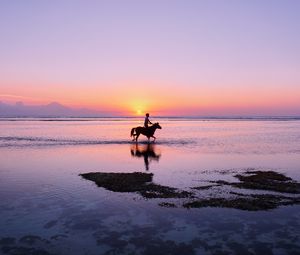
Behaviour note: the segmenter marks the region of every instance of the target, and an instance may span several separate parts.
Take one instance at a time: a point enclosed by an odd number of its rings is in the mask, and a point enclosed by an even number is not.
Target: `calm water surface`
[[[248,169],[271,170],[281,172],[296,180],[300,181],[300,120],[189,120],[159,119],[162,129],[156,132],[157,142],[148,146],[146,138],[141,137],[138,145],[132,143],[129,134],[132,127],[142,124],[142,120],[134,119],[66,119],[58,121],[54,119],[7,120],[1,119],[0,126],[0,253],[7,254],[258,254],[300,254],[300,206],[287,206],[268,211],[249,212],[236,209],[212,208],[190,209],[160,207],[157,199],[147,200],[134,193],[116,193],[98,187],[92,182],[82,179],[78,174],[89,172],[146,172],[154,174],[153,181],[158,184],[184,189],[188,189],[212,180],[233,180],[232,173],[243,172]]]

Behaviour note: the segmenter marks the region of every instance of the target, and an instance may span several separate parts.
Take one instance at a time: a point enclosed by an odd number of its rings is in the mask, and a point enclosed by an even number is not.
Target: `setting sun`
[[[142,113],[142,112],[139,108],[136,112],[137,115],[141,115]]]

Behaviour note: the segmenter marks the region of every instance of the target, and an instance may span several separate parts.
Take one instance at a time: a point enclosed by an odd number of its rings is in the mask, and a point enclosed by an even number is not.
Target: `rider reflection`
[[[155,145],[151,144],[134,144],[136,145],[131,145],[131,154],[133,157],[137,157],[139,158],[143,157],[144,158],[145,168],[147,170],[149,170],[149,159],[150,161],[152,160],[159,161],[161,154],[156,151],[155,149]]]

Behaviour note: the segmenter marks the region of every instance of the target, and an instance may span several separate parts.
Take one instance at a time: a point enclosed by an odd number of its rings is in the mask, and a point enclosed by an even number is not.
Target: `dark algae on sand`
[[[280,206],[287,205],[300,204],[300,196],[289,196],[281,194],[246,194],[234,192],[230,192],[230,194],[236,197],[223,197],[202,199],[198,199],[184,203],[182,207],[189,208],[216,207],[233,208],[250,211],[267,210],[274,209]],[[273,171],[261,171],[249,170],[244,173],[235,175],[233,176],[239,180],[239,182],[229,182],[221,180],[217,181],[213,181],[218,186],[229,186],[236,188],[250,190],[262,190],[274,192],[300,194],[300,183],[299,183],[280,173]],[[201,190],[201,187],[193,187],[196,189]],[[209,188],[214,187],[204,186]]]
[[[235,175],[236,178],[239,179],[240,183],[231,184],[239,188],[267,190],[279,192],[299,194],[300,192],[300,183],[294,181],[290,178],[280,173],[272,171],[248,171],[243,175]]]
[[[183,204],[183,207],[188,208],[214,207],[233,208],[243,210],[253,211],[266,210],[274,209],[282,205],[291,205],[300,203],[300,198],[287,197],[274,195],[250,195],[236,194],[243,197],[232,198],[234,199],[226,198],[219,198],[201,199],[186,203]]]
[[[84,178],[88,180],[94,181],[97,185],[111,191],[118,192],[136,192],[146,198],[185,198],[191,196],[191,193],[186,191],[182,191],[172,187],[164,186],[156,184],[152,182],[153,174],[151,173],[133,172],[135,173],[105,173],[98,172],[94,173],[79,174]]]
[[[274,209],[280,206],[298,204],[300,204],[300,197],[296,195],[300,193],[300,184],[289,177],[274,171],[260,171],[248,170],[241,174],[234,175],[240,182],[228,182],[223,180],[211,181],[215,185],[211,185],[196,187],[190,187],[188,191],[153,183],[153,173],[147,173],[138,172],[130,173],[116,173],[94,172],[80,174],[83,178],[95,182],[98,186],[114,192],[135,192],[148,199],[160,198],[161,199],[177,199],[177,202],[171,201],[160,201],[159,206],[171,208],[175,208],[180,207],[189,208],[215,207],[232,208],[251,211],[266,210]],[[275,194],[245,194],[237,192],[233,190],[223,196],[222,188],[230,186],[233,189],[275,192]],[[214,196],[210,196],[204,197],[199,195],[202,191],[209,190],[214,191]],[[217,186],[218,190],[212,190]]]

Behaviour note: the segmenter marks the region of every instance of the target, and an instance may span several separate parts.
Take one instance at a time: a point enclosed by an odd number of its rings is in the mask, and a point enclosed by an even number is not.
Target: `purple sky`
[[[266,1],[262,0],[256,1],[199,1],[110,1],[1,1],[0,6],[0,101],[11,101],[18,97],[30,98],[27,103],[57,101],[73,106],[83,106],[98,109],[105,108],[122,110],[126,112],[137,111],[150,111],[171,113],[190,114],[274,114],[300,115],[300,1]]]

